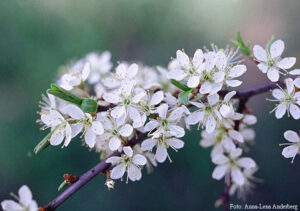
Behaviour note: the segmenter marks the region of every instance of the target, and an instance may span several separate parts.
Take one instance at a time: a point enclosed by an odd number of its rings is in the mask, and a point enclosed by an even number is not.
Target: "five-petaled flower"
[[[297,154],[299,154],[300,144],[300,139],[299,135],[295,132],[291,130],[287,130],[284,134],[284,138],[291,143],[279,144],[282,145],[290,145],[283,149],[282,154],[285,158],[292,158],[292,164]]]

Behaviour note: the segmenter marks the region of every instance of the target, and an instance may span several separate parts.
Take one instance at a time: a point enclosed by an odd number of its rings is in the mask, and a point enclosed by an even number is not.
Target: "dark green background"
[[[57,68],[71,59],[79,58],[91,51],[111,50],[114,62],[120,60],[141,61],[149,65],[166,65],[177,50],[183,48],[191,55],[198,48],[213,42],[223,47],[235,36],[237,31],[241,31],[246,40],[264,45],[273,34],[286,41],[285,55],[300,57],[300,44],[299,40],[300,24],[299,1],[254,0],[250,1],[210,1],[184,0],[166,1],[136,0],[132,1],[118,0],[108,1],[50,0],[1,0],[0,5],[0,91],[1,95],[0,112],[0,200],[9,198],[9,192],[16,192],[21,185],[26,184],[32,189],[35,198],[41,206],[46,204],[58,194],[57,189],[64,173],[81,174],[98,162],[98,155],[81,147],[79,141],[75,141],[67,148],[53,147],[38,155],[32,154],[32,149],[45,134],[34,121],[39,117],[36,113],[41,96],[56,77]],[[117,181],[115,189],[109,192],[104,185],[104,177],[98,176],[57,210],[213,210],[215,201],[223,191],[224,182],[212,180],[211,173],[214,167],[210,160],[209,151],[199,147],[199,131],[194,130],[185,137],[186,145],[179,153],[171,152],[173,163],[167,162],[161,165],[150,175],[144,173],[141,181],[127,184]],[[299,121],[286,118],[279,120],[268,113],[274,105],[264,101],[265,95],[251,99],[249,105],[258,117],[258,122],[255,127],[257,134],[256,144],[250,154],[257,162],[260,168],[256,176],[264,179],[264,183],[258,184],[254,194],[248,197],[248,203],[257,203],[268,204],[279,203],[300,204],[299,197],[300,158],[296,158],[293,165],[281,156],[281,149],[277,144],[285,142],[282,135],[286,129],[299,130]],[[245,82],[242,87],[249,87],[266,81],[266,75],[261,74],[252,64],[248,64],[249,70],[243,78]]]

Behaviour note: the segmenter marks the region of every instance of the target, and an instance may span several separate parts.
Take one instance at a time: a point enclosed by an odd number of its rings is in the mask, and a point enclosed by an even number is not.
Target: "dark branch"
[[[70,197],[82,187],[97,175],[102,172],[105,172],[110,166],[111,165],[105,162],[107,158],[106,158],[99,163],[88,171],[79,177],[79,178],[75,183],[70,186],[62,193],[53,200],[47,205],[43,208],[47,211],[50,211],[54,210]],[[130,146],[133,146],[138,143],[142,140],[148,135],[143,133],[138,133],[135,139],[131,140],[129,143]],[[110,155],[107,157],[118,156],[122,153],[116,152],[115,152]]]

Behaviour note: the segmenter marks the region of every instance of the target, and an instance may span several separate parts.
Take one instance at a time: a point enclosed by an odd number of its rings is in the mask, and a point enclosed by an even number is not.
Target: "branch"
[[[103,160],[95,166],[85,173],[79,177],[79,179],[73,184],[66,189],[66,190],[45,206],[41,208],[41,210],[52,211],[56,209],[58,207],[65,201],[81,188],[86,184],[98,174],[102,172],[104,172],[112,165],[105,162],[108,157],[117,156],[118,156],[122,153],[118,152],[113,152],[113,153],[109,155],[106,159]],[[130,147],[135,145],[145,138],[148,135],[145,133],[138,133],[135,139],[134,139],[130,142],[129,143]]]

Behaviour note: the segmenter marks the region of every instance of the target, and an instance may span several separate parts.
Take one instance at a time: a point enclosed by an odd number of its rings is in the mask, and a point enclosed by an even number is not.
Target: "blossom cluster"
[[[258,168],[256,162],[248,156],[249,144],[254,142],[256,132],[250,127],[258,121],[242,100],[238,100],[238,90],[228,92],[226,88],[235,89],[243,83],[239,78],[246,73],[247,68],[238,54],[239,49],[230,48],[220,49],[212,44],[212,50],[206,49],[197,49],[191,58],[182,50],[176,51],[176,57],[169,63],[167,68],[159,66],[151,67],[137,63],[119,62],[114,68],[110,52],[106,51],[101,54],[95,53],[89,53],[84,58],[61,67],[61,75],[44,97],[41,105],[40,118],[38,122],[42,125],[42,129],[49,129],[49,133],[43,140],[37,150],[41,150],[47,145],[68,147],[78,135],[84,146],[101,154],[100,158],[113,167],[107,171],[107,179],[105,183],[109,188],[114,188],[114,180],[121,179],[126,175],[126,181],[139,181],[142,177],[142,171],[145,167],[150,172],[155,166],[168,160],[172,163],[171,154],[172,149],[176,152],[185,146],[184,138],[187,130],[192,130],[196,124],[198,129],[202,128],[200,146],[211,149],[211,161],[216,165],[212,173],[212,178],[219,180],[224,178],[226,183],[230,185],[230,194],[236,193],[243,196],[253,188],[254,174]],[[279,103],[274,109],[276,118],[282,118],[286,112],[296,120],[300,119],[300,78],[295,78],[294,75],[300,75],[300,69],[288,71],[297,61],[294,57],[281,58],[284,48],[284,41],[276,40],[265,50],[257,44],[253,48],[253,57],[259,69],[273,82],[279,81],[280,73],[284,75],[289,74],[294,76],[285,80],[286,90],[279,86],[272,91],[273,100]],[[37,210],[36,202],[32,200],[31,191],[24,185],[19,192],[18,203],[7,201],[2,202],[2,208],[9,211],[22,209]],[[285,158],[294,158],[299,153],[300,141],[299,135],[293,131],[289,130],[284,133],[284,138],[290,142],[282,153]],[[144,138],[138,144],[136,140],[142,133]]]

